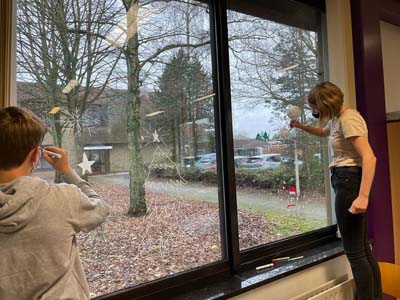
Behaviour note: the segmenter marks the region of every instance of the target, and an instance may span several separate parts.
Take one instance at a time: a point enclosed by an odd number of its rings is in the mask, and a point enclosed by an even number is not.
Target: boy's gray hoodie
[[[84,300],[89,298],[89,292],[87,282],[82,268],[76,243],[75,234],[81,231],[87,232],[95,228],[105,221],[108,211],[108,207],[98,196],[88,183],[82,180],[74,171],[64,175],[64,181],[70,184],[49,184],[44,180],[33,177],[19,177],[11,182],[4,184],[0,184],[0,300]]]

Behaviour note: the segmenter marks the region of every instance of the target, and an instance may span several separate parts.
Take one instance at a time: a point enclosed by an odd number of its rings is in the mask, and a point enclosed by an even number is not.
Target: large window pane
[[[266,7],[253,10],[250,4],[240,3],[228,12],[228,23],[230,54],[230,71],[232,91],[233,123],[237,198],[239,213],[240,248],[245,249],[327,226],[331,223],[329,194],[330,190],[325,188],[326,164],[323,163],[327,152],[325,140],[305,134],[297,129],[290,129],[286,110],[292,105],[298,106],[301,113],[300,117],[302,122],[313,122],[306,100],[307,94],[311,87],[323,79],[322,39],[320,31],[305,29],[314,27],[320,20],[309,18],[318,14],[309,12],[310,8],[295,7],[297,14],[279,15]],[[303,28],[299,27],[302,19],[307,20]],[[289,25],[292,15],[295,26]],[[252,215],[244,219],[244,212]],[[253,232],[254,227],[258,228],[257,234]],[[247,14],[241,11],[253,12]]]
[[[102,295],[214,262],[222,259],[216,166],[215,126],[208,7],[205,2],[187,1],[149,1],[138,7],[135,1],[99,0],[60,1],[36,1],[18,0],[17,18],[18,104],[31,109],[47,123],[50,130],[43,144],[59,146],[68,149],[71,163],[78,173],[87,179],[112,207],[111,215],[102,227],[87,235],[79,235],[78,241],[92,296]],[[60,178],[43,159],[35,174],[51,182],[59,182]],[[90,173],[83,174],[78,165],[84,157],[93,162]]]

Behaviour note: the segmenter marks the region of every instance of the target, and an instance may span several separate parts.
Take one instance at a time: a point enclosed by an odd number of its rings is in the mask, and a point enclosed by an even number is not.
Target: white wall
[[[350,4],[350,0],[326,0],[327,37],[328,45],[329,67],[329,80],[339,86],[344,94],[344,100],[346,104],[356,109],[356,101],[355,80],[353,55],[352,32],[351,19]]]
[[[386,112],[395,112],[400,111],[400,78],[399,74],[400,68],[400,27],[385,22],[381,22],[382,55],[383,55],[384,78],[385,90]]]
[[[233,300],[264,300],[268,299],[279,300],[286,300],[312,289],[326,282],[347,274],[350,278],[352,277],[349,263],[344,255],[333,259],[297,273],[273,282],[230,299]]]

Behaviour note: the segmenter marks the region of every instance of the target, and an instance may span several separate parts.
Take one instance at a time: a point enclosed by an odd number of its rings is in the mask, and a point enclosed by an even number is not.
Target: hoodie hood
[[[48,194],[49,184],[45,181],[36,177],[22,176],[24,177],[19,177],[8,183],[0,184],[0,233],[11,233],[19,230],[28,224],[31,219],[35,216],[42,200]]]

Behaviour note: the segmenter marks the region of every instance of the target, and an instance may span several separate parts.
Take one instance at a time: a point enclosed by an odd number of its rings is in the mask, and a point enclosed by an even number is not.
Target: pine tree
[[[273,74],[270,79],[271,85],[269,96],[269,100],[283,100],[275,102],[274,108],[285,113],[289,104],[300,106],[303,112],[303,119],[307,94],[310,89],[319,82],[318,69],[318,61],[317,42],[318,36],[316,33],[297,28],[290,27],[285,30],[279,31],[278,36],[279,41],[276,45],[273,50],[276,60],[272,60],[271,67],[278,71]]]
[[[263,137],[264,141],[269,141],[269,136],[267,132],[265,130]]]
[[[197,155],[197,134],[195,121],[204,118],[209,118],[212,124],[212,101],[194,101],[197,99],[209,94],[211,83],[209,77],[203,68],[200,61],[195,57],[192,58],[186,53],[181,48],[170,60],[159,79],[158,89],[156,92],[156,104],[159,109],[164,111],[162,122],[164,126],[168,128],[168,136],[166,141],[172,145],[172,160],[178,163],[183,154],[184,145],[182,143],[184,134],[182,124],[192,122],[192,134],[193,142],[191,146],[193,156]]]
[[[273,102],[274,110],[284,114],[287,110],[287,106],[291,104],[300,107],[302,111],[301,119],[302,123],[306,121],[306,112],[309,108],[306,101],[308,92],[321,80],[319,70],[322,68],[319,66],[321,53],[317,50],[320,36],[317,33],[297,28],[288,28],[279,32],[279,41],[274,48],[274,53],[278,58],[272,65],[275,70],[281,70],[273,75],[270,79],[272,89],[270,91],[271,100],[285,100]],[[301,143],[297,143],[304,162],[302,169],[305,174],[305,178],[311,178],[312,154],[320,149],[321,139],[310,135],[301,131],[296,138]],[[307,182],[306,185],[312,184],[312,182]]]

